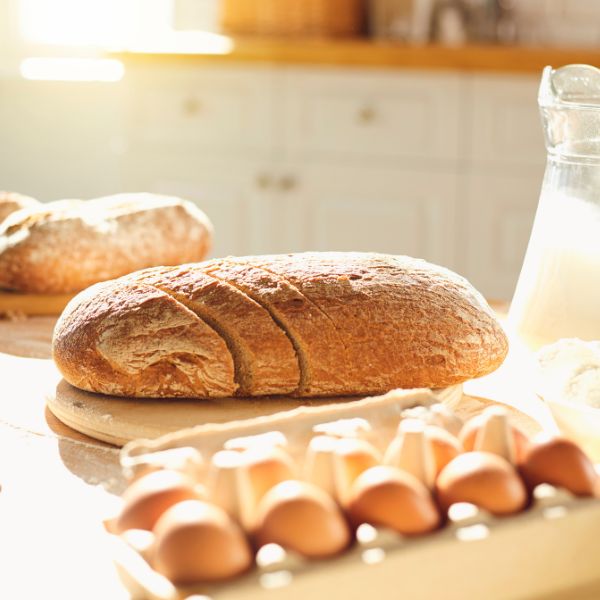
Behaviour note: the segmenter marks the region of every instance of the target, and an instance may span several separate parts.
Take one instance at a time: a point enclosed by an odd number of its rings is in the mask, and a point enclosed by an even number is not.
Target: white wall
[[[121,191],[120,154],[122,150],[120,84],[44,82],[5,77],[0,79],[0,189],[14,190],[45,200],[72,197],[86,198]]]

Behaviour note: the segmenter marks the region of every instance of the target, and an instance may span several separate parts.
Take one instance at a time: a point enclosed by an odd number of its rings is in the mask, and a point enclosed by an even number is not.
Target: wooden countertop
[[[102,521],[114,511],[125,483],[120,470],[118,449],[75,432],[58,421],[46,408],[44,399],[49,386],[57,384],[60,378],[50,358],[50,344],[54,320],[50,317],[35,317],[20,322],[0,321],[0,375],[3,385],[0,396],[0,559],[2,566],[0,580],[0,598],[19,600],[60,598],[64,600],[94,599],[127,600],[129,596],[116,575]],[[494,392],[533,417],[546,428],[551,427],[549,412],[539,399],[528,398],[519,387],[519,382],[512,380],[512,388],[499,383],[503,376],[497,372],[491,379],[475,381],[467,393],[485,398],[492,387]],[[577,591],[576,598],[590,600],[600,597],[600,589],[596,586]],[[553,600],[564,600],[575,597],[568,592],[551,596]]]
[[[230,37],[213,34],[199,34],[198,38],[188,35],[175,34],[169,38],[115,52],[114,56],[127,62],[148,64],[161,63],[197,64],[214,63],[264,63],[278,65],[313,65],[351,67],[496,72],[519,73],[538,73],[547,65],[558,67],[566,64],[585,63],[600,66],[600,48],[563,48],[516,46],[472,45],[453,47],[434,45],[410,45],[386,41],[373,41],[365,39],[346,39],[250,38]]]

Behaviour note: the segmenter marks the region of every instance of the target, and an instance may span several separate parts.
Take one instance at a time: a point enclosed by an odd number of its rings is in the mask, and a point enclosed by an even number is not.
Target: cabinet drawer
[[[544,164],[546,156],[542,129],[537,100],[539,77],[525,76],[474,76],[467,83],[468,91],[467,130],[471,133],[466,140],[466,157],[474,161],[510,165],[535,165]]]
[[[453,159],[458,155],[460,80],[459,76],[438,74],[434,77],[403,72],[354,71],[346,73],[335,70],[313,71],[294,69],[285,73],[285,145],[288,150],[309,159],[344,157],[400,158],[404,157]]]
[[[188,68],[157,72],[139,71],[133,74],[130,89],[130,139],[133,145],[187,148],[207,151],[207,157],[216,153],[258,151],[268,152],[272,143],[272,84],[273,74],[266,70],[223,68],[218,70],[208,68],[194,69]]]

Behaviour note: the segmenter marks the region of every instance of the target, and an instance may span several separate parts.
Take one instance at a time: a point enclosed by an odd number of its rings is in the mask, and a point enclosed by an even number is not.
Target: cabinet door
[[[406,171],[364,167],[358,172],[354,169],[330,167],[305,168],[298,171],[296,187],[281,194],[289,210],[297,210],[296,220],[278,229],[278,233],[298,227],[306,227],[303,249],[322,251],[332,250],[345,251],[369,251],[409,255],[426,259],[450,267],[454,266],[454,224],[456,177],[451,171]]]
[[[458,157],[460,126],[459,122],[462,79],[456,74],[422,74],[398,70],[386,71],[351,69],[296,69],[288,69],[283,76],[284,104],[283,118],[284,132],[284,148],[290,157],[312,162],[317,161],[367,160],[380,165],[382,160],[413,159],[430,159],[450,161]]]
[[[266,189],[262,186],[255,186],[254,191],[250,194],[249,201],[248,223],[249,245],[253,254],[264,254],[298,252],[310,250],[309,227],[309,221],[310,209],[307,196],[302,195],[298,196],[293,189],[297,186],[295,177],[288,175],[282,175],[275,169],[270,174],[266,175],[270,182]],[[258,179],[266,177],[261,174]]]
[[[495,167],[504,166],[539,166],[545,163],[546,155],[537,98],[540,76],[519,75],[474,75],[465,82],[467,93],[465,102],[466,116],[465,158],[478,165]]]
[[[153,65],[152,68],[132,67],[128,80],[129,92],[128,135],[131,145],[141,149],[159,152],[182,151],[193,152],[198,158],[209,160],[217,156],[227,159],[231,157],[271,155],[273,142],[273,70],[257,67],[248,68],[171,65],[167,68]]]
[[[469,174],[464,215],[463,255],[465,259],[465,274],[478,289],[488,298],[510,301],[520,272],[538,201],[543,175],[543,167],[537,167],[524,172],[504,170],[500,173],[490,173],[482,172]]]
[[[259,170],[256,163],[231,160],[226,162],[214,161],[196,161],[185,157],[136,155],[135,159],[127,164],[127,187],[131,190],[152,192],[177,196],[194,202],[207,214],[214,226],[215,232],[214,245],[211,253],[213,257],[248,254],[253,251],[251,244],[252,236],[249,229],[251,200],[253,196],[256,174]]]

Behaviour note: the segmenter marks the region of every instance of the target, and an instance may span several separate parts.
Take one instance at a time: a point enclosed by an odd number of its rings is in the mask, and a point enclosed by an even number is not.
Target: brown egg
[[[196,500],[188,500],[174,505],[165,512],[157,522],[154,530],[155,540],[152,562],[154,568],[173,582],[179,584],[220,581],[234,577],[249,569],[253,561],[253,555],[249,544],[241,529],[228,515],[224,510],[212,504]]]
[[[468,452],[459,455],[447,464],[438,477],[436,484],[438,500],[445,513],[453,503],[466,502],[471,503],[495,515],[505,515],[515,513],[525,508],[528,498],[526,488],[514,467],[506,460],[498,455],[486,452]]]
[[[440,525],[440,515],[429,491],[422,482],[412,475],[395,467],[389,466],[375,466],[361,473],[352,485],[345,508],[352,524],[357,526],[363,523],[390,528],[404,535],[416,535],[430,532]]]
[[[475,448],[477,435],[482,428],[488,415],[484,412],[468,420],[461,430],[459,437],[465,452],[469,452],[480,449]],[[509,425],[514,441],[515,463],[519,465],[522,461],[529,442],[527,436],[520,431],[515,425]]]
[[[163,512],[176,503],[184,500],[201,498],[202,494],[199,487],[195,487],[190,478],[176,471],[162,470],[149,473],[134,481],[125,491],[123,495],[124,505],[116,521],[115,526],[117,532],[122,532],[128,529],[139,529],[152,530],[157,520]]]
[[[436,474],[439,474],[442,470],[450,461],[463,452],[463,447],[459,440],[446,430],[437,426],[430,425],[426,427],[425,431],[427,438],[431,441],[436,468]]]
[[[274,543],[308,558],[322,558],[338,554],[348,546],[351,538],[349,528],[338,506],[328,494],[312,483],[290,480],[278,484],[266,493],[259,504],[257,515],[256,540],[259,545]]]
[[[540,434],[532,440],[521,466],[521,473],[530,490],[540,483],[546,483],[563,488],[578,496],[590,496],[595,495],[599,478],[591,461],[583,451],[573,442],[564,438],[545,434]]]

